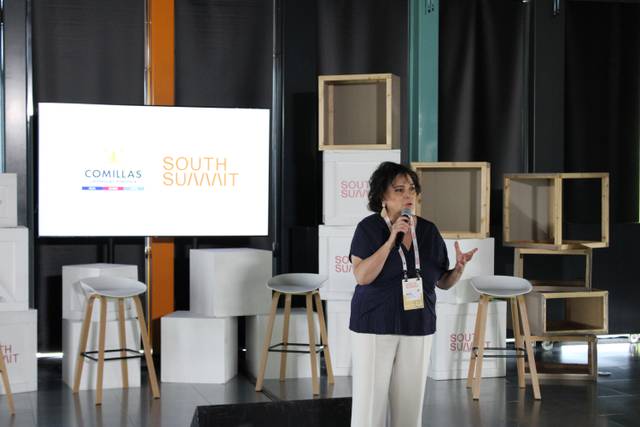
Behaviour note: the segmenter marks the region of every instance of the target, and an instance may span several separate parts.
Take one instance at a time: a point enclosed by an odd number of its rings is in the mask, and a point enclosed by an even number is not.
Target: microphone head
[[[408,208],[403,208],[401,212],[401,216],[411,217],[412,213],[412,209]]]

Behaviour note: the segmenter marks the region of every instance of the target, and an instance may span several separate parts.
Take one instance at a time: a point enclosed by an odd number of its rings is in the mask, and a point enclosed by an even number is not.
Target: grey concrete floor
[[[509,362],[506,378],[483,379],[480,400],[473,402],[463,380],[443,381],[428,380],[424,409],[423,426],[437,427],[468,426],[559,426],[566,427],[589,426],[640,426],[640,346],[621,342],[613,343],[601,343],[598,347],[599,370],[608,375],[599,377],[597,382],[544,382],[541,387],[542,401],[534,401],[530,387],[518,389],[514,363]],[[241,375],[222,385],[161,383],[161,399],[153,400],[144,375],[141,388],[105,390],[102,407],[94,406],[95,393],[87,390],[74,396],[61,379],[61,361],[57,359],[39,359],[39,391],[15,394],[16,416],[9,416],[6,407],[6,397],[0,397],[0,426],[26,427],[31,426],[59,427],[122,426],[132,427],[153,426],[190,426],[196,406],[288,400],[312,399],[310,379],[290,379],[282,383],[276,380],[265,380],[265,393],[255,393],[251,380]],[[545,359],[573,363],[586,361],[586,346],[571,345],[557,346],[550,352],[544,353]],[[321,385],[321,398],[350,397],[351,385],[349,377],[337,377],[334,385],[328,385],[324,376]]]

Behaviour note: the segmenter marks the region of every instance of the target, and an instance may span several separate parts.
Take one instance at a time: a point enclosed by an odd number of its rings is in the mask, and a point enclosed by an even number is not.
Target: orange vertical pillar
[[[147,0],[147,74],[147,88],[146,105],[170,106],[175,104],[174,85],[174,72],[175,68],[174,49],[174,0]],[[151,289],[149,293],[150,314],[149,325],[153,346],[159,352],[159,346],[160,318],[165,315],[174,311],[174,241],[170,238],[152,238],[151,243],[150,278],[151,282]]]

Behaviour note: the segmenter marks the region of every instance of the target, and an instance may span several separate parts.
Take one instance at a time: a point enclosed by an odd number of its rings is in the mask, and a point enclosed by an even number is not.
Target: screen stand
[[[152,237],[145,237],[145,244],[144,248],[145,260],[145,281],[147,288],[146,306],[145,309],[147,325],[147,332],[149,337],[151,337],[151,327],[152,323],[151,318],[151,297],[152,293],[151,284],[152,277],[151,276],[151,262],[152,254],[151,247]]]

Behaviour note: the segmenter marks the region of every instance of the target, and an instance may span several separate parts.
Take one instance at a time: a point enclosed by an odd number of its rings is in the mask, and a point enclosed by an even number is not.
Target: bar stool
[[[83,279],[78,282],[87,296],[85,312],[82,326],[78,353],[75,370],[73,393],[78,393],[84,364],[84,357],[98,362],[96,405],[102,405],[102,396],[104,361],[121,360],[123,388],[128,388],[128,378],[127,359],[138,357],[142,357],[138,351],[126,348],[125,321],[125,299],[131,298],[135,305],[147,366],[153,398],[160,398],[156,374],[151,354],[145,321],[139,295],[145,293],[147,289],[145,284],[133,279],[113,276],[102,276]],[[105,338],[107,307],[107,299],[116,299],[118,304],[119,338],[120,349],[105,350]],[[86,351],[87,342],[92,318],[93,304],[97,298],[100,302],[99,341],[99,347],[97,351]],[[120,356],[105,359],[105,353],[120,352]],[[97,360],[93,355],[98,354]]]
[[[285,381],[286,365],[286,353],[310,353],[313,395],[319,395],[318,368],[316,358],[318,352],[323,351],[326,365],[328,380],[330,384],[334,384],[334,379],[329,349],[325,320],[319,293],[319,289],[326,280],[326,277],[311,273],[289,273],[272,277],[267,283],[267,287],[274,291],[260,363],[259,373],[256,383],[255,391],[261,391],[263,384],[269,352],[281,352],[280,367],[280,381]],[[288,343],[289,320],[291,311],[291,299],[293,295],[304,295],[306,299],[306,308],[309,337],[309,343]],[[283,324],[283,342],[270,346],[278,303],[281,294],[285,294],[285,304]],[[322,344],[317,347],[315,343],[315,331],[313,317],[313,301],[314,297],[318,314]],[[288,346],[308,346],[308,350],[289,350]]]
[[[526,353],[530,370],[534,399],[540,400],[541,396],[532,343],[528,317],[524,296],[532,290],[532,286],[530,282],[522,278],[507,276],[478,276],[470,280],[472,286],[480,295],[480,300],[476,318],[472,348],[472,352],[468,371],[467,388],[472,387],[473,400],[478,400],[480,393],[480,384],[482,376],[482,365],[484,357],[516,357],[517,361],[518,382],[519,388],[525,388],[525,373],[524,358]],[[485,338],[488,304],[491,298],[508,299],[511,305],[512,320],[515,339],[515,355],[485,355],[484,350],[507,350],[507,348],[493,347],[485,347]]]
[[[9,413],[13,415],[15,414],[15,410],[12,392],[11,391],[9,379],[7,370],[6,365],[4,359],[4,354],[0,348],[0,371],[5,392],[7,398],[7,402],[9,409]]]

